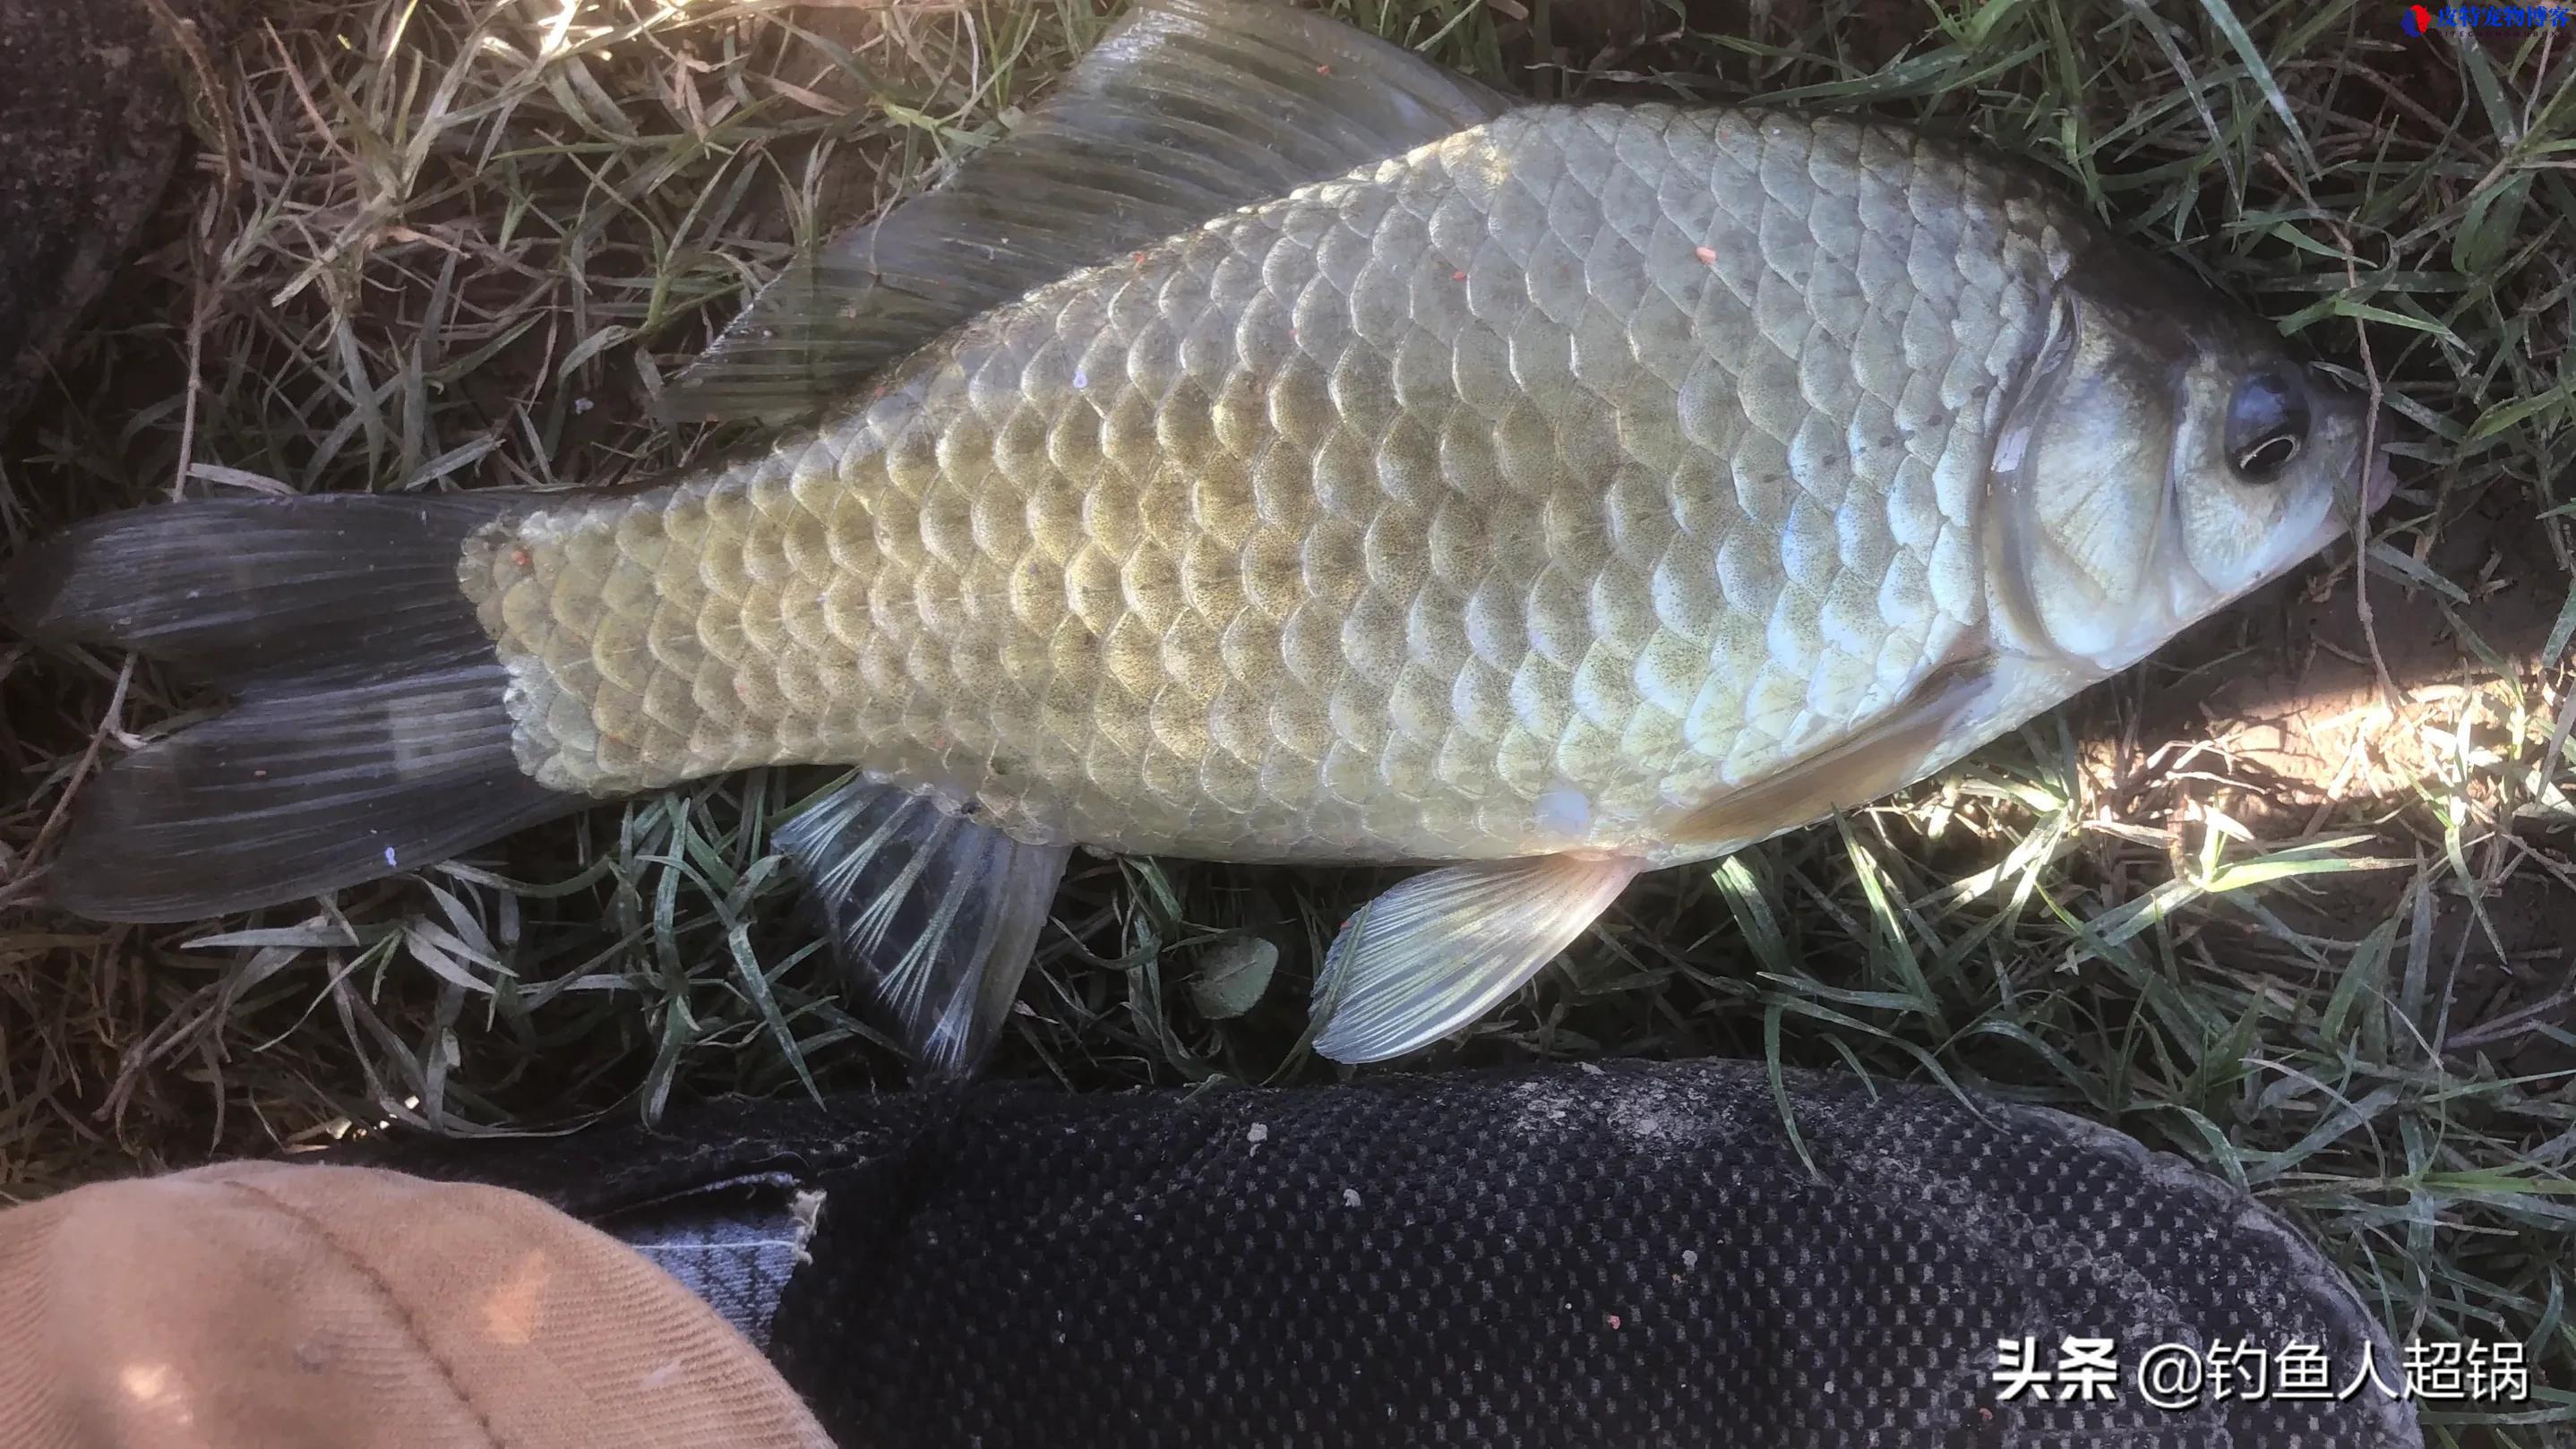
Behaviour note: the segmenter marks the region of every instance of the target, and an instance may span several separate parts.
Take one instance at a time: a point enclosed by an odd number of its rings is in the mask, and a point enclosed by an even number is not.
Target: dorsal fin
[[[835,238],[782,273],[664,393],[663,413],[672,420],[801,416],[948,328],[1055,279],[1235,209],[1409,150],[1500,115],[1511,101],[1409,51],[1322,16],[1268,0],[1148,0],[1121,20],[1022,127],[963,162],[945,185]]]

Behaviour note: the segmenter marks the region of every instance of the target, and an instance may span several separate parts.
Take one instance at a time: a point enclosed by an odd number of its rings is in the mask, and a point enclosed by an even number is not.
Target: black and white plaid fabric
[[[768,1348],[773,1317],[788,1280],[797,1265],[799,1245],[810,1224],[798,1220],[793,1182],[773,1178],[707,1189],[610,1216],[597,1224],[652,1260],[708,1304],[755,1345]]]

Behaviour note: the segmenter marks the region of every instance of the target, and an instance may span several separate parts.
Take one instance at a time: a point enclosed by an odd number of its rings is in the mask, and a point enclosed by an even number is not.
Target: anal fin
[[[1470,1023],[1517,988],[1575,939],[1609,905],[1642,866],[1634,858],[1551,856],[1452,865],[1408,879],[1364,906],[1338,934],[1318,975],[1314,1000],[1322,1019],[1314,1048],[1327,1058],[1348,1063],[1379,1061],[1415,1049]]]
[[[1015,840],[998,829],[949,813],[927,797],[860,779],[841,786],[781,827],[774,838],[800,867],[840,969],[883,1016],[921,1068],[944,1077],[970,1074],[988,1053],[1017,993],[1071,851],[1070,846],[1033,846]]]

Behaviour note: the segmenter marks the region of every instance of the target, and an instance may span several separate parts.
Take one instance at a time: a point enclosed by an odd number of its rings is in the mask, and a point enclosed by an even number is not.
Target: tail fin
[[[437,861],[590,802],[541,787],[518,770],[503,698],[507,677],[457,580],[465,537],[528,503],[524,493],[487,492],[427,498],[332,494],[291,500],[198,502],[136,510],[95,520],[27,554],[0,591],[6,614],[31,639],[127,646],[228,690],[237,707],[119,760],[84,792],[52,877],[53,898],[65,909],[105,921],[185,921],[306,897]]]

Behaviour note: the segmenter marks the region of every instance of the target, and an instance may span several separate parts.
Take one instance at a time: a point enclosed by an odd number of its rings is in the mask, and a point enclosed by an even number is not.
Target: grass
[[[1648,877],[1553,971],[1431,1065],[1617,1054],[1746,1056],[1961,1085],[2070,1108],[2196,1160],[2288,1212],[2336,1253],[2399,1335],[2529,1342],[2535,1395],[2507,1412],[2429,1407],[2432,1442],[2538,1446],[2576,1437],[2576,1015],[2570,1005],[2575,474],[2567,468],[2576,398],[2576,30],[2410,39],[2391,5],[1787,0],[1736,6],[1577,0],[1343,0],[1350,19],[1531,94],[1784,99],[1962,128],[2029,157],[2115,225],[2209,274],[2389,399],[2405,488],[2371,535],[1930,785],[1719,864]],[[932,179],[1027,104],[1106,21],[1075,0],[810,9],[618,0],[280,0],[199,102],[205,146],[148,250],[0,462],[0,537],[15,545],[86,514],[172,495],[616,481],[683,464],[709,441],[647,424],[649,394],[800,240]],[[0,1195],[409,1120],[454,1131],[548,1129],[718,1091],[791,1092],[900,1081],[896,1058],[825,989],[767,830],[808,783],[791,772],[726,778],[528,834],[460,863],[249,919],[178,928],[98,928],[31,907],[49,821],[87,770],[207,703],[120,659],[0,644],[0,762],[22,785],[0,817]],[[1332,1078],[1303,1048],[1305,984],[1331,926],[1387,877],[1079,858],[995,1071],[1080,1087]]]

